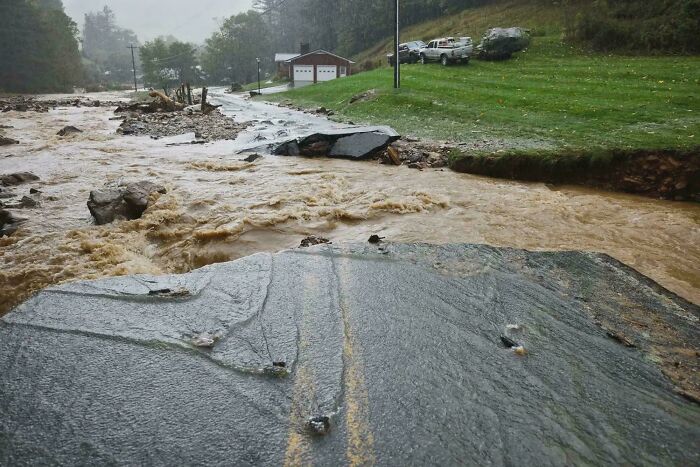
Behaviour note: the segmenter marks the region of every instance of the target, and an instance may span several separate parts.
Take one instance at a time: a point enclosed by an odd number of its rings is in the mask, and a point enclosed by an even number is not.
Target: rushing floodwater
[[[30,220],[13,237],[0,239],[0,314],[42,287],[64,281],[122,274],[183,272],[215,262],[231,260],[260,251],[273,251],[298,246],[301,239],[312,234],[324,236],[335,242],[362,241],[376,232],[396,242],[471,242],[540,250],[594,250],[612,255],[689,300],[700,303],[700,205],[663,201],[574,187],[551,187],[541,184],[510,182],[436,170],[419,171],[374,163],[324,159],[287,158],[270,156],[251,164],[238,162],[240,149],[335,125],[321,118],[215,93],[225,112],[239,120],[257,122],[237,140],[190,146],[165,146],[174,139],[153,140],[147,137],[123,137],[115,134],[119,121],[109,121],[113,108],[63,108],[46,114],[10,112],[0,115],[0,124],[14,126],[5,133],[23,144],[0,148],[0,173],[31,171],[42,177],[40,182],[17,187],[16,192],[27,195],[30,186],[43,190],[41,207],[16,212]],[[146,179],[161,183],[169,189],[140,220],[93,227],[86,203],[90,190],[122,181]],[[84,133],[63,138],[54,135],[67,124],[83,129]]]

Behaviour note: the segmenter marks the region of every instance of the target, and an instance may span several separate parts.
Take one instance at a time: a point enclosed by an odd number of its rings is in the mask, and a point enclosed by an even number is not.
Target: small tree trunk
[[[192,96],[191,87],[189,82],[186,82],[187,94],[188,105],[192,105],[193,103]]]
[[[208,88],[204,87],[202,89],[201,108],[203,112],[205,110],[207,97],[208,92]]]

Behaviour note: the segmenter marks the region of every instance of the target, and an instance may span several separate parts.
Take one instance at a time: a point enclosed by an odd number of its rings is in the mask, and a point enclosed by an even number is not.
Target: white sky
[[[102,9],[104,5],[108,5],[115,13],[117,22],[120,27],[133,30],[137,34],[140,41],[144,42],[158,36],[171,34],[181,40],[197,43],[201,43],[215,31],[224,19],[232,15],[250,9],[253,0],[200,0],[196,1],[188,0],[63,0],[66,13],[72,17],[82,31],[85,13]]]

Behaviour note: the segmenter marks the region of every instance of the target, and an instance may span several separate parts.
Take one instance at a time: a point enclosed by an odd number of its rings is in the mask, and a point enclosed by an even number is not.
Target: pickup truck
[[[421,63],[425,64],[432,61],[438,61],[444,66],[457,62],[468,63],[471,57],[473,50],[473,45],[471,37],[462,37],[458,38],[450,37],[435,39],[429,42],[427,46],[420,50],[420,55]]]
[[[400,44],[399,47],[399,55],[401,64],[408,63],[410,64],[419,62],[420,57],[420,50],[428,46],[423,42],[419,40]],[[394,54],[392,53],[387,55],[387,58],[390,65],[394,66]]]

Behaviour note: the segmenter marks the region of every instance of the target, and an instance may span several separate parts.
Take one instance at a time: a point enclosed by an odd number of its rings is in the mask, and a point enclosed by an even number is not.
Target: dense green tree
[[[268,27],[260,13],[255,11],[249,11],[228,18],[219,30],[206,41],[206,46],[202,59],[202,65],[211,83],[228,84],[235,82],[250,82],[254,80],[257,74],[257,58],[261,59],[263,68],[270,68],[272,60],[270,56],[274,53]]]
[[[566,34],[570,40],[589,44],[594,50],[645,53],[661,52],[666,53],[700,53],[700,0],[594,0],[587,8],[577,4],[572,4],[571,14],[575,19],[568,22],[570,26]]]
[[[79,82],[82,76],[82,70],[78,48],[76,24],[64,13],[61,0],[3,0],[0,4],[0,18],[3,18],[0,34],[0,88],[5,91],[20,92],[43,92],[68,91]]]
[[[160,37],[141,46],[141,61],[144,74],[144,79],[147,85],[167,90],[182,83],[189,82],[193,84],[199,82],[201,77],[197,65],[197,59],[195,55],[196,48],[191,44]]]
[[[129,45],[138,45],[138,38],[132,31],[119,27],[116,23],[115,15],[109,7],[105,6],[101,11],[89,13],[85,15],[82,40],[83,46],[83,55],[92,65],[92,77],[102,84],[117,84],[130,82],[133,76],[131,51],[127,49]]]

